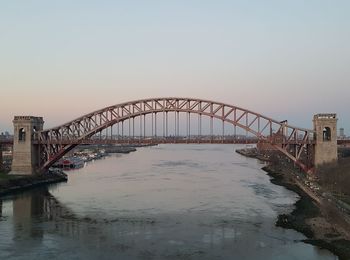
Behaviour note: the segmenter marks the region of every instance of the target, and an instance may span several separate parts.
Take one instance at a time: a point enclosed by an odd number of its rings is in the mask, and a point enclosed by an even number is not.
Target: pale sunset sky
[[[313,114],[330,112],[339,114],[338,127],[344,127],[346,134],[350,135],[350,0],[297,0],[281,1],[243,0],[239,1],[229,0],[138,0],[117,1],[63,0],[58,1],[38,0],[10,0],[0,2],[0,132],[12,131],[12,120],[15,115],[44,116],[45,128],[61,124],[94,110],[123,102],[142,98],[171,96],[201,98],[223,102],[249,109],[279,120],[287,119],[292,125],[311,128]]]

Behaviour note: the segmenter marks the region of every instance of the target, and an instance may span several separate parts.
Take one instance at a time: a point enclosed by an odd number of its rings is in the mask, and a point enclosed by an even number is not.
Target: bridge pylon
[[[30,175],[35,173],[38,168],[40,159],[39,154],[39,150],[38,146],[35,142],[35,131],[42,131],[43,129],[44,122],[42,117],[24,116],[15,116],[13,121],[14,129],[13,154],[12,169],[11,174],[24,175]]]
[[[314,165],[316,169],[321,167],[323,165],[329,164],[333,164],[337,163],[338,159],[337,144],[337,118],[336,114],[316,114],[313,119],[314,129],[315,148],[314,149]]]

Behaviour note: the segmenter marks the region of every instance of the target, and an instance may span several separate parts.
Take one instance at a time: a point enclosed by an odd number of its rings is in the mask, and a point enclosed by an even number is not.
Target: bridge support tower
[[[43,130],[44,121],[42,117],[24,116],[15,116],[13,121],[14,127],[13,155],[12,168],[11,174],[26,175],[30,175],[35,173],[38,167],[39,159],[40,161],[39,154],[38,145],[35,144],[35,132]]]
[[[3,169],[3,147],[0,143],[0,171],[4,170]]]
[[[333,164],[337,163],[338,159],[337,144],[337,120],[336,114],[318,114],[314,116],[313,121],[315,134],[314,139],[315,139],[314,158],[314,165],[316,169],[324,165],[329,164]]]

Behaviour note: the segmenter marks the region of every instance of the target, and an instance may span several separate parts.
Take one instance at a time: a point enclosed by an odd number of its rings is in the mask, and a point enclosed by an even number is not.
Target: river
[[[302,242],[305,237],[301,234],[292,230],[275,227],[275,222],[279,214],[292,211],[293,205],[298,198],[296,194],[282,187],[270,183],[270,177],[261,169],[262,165],[258,160],[243,157],[233,151],[241,146],[225,145],[158,145],[160,146],[139,148],[135,153],[109,156],[89,163],[84,168],[68,172],[69,178],[68,182],[3,198],[1,205],[0,232],[0,259],[161,259],[319,259],[338,259],[332,253]]]

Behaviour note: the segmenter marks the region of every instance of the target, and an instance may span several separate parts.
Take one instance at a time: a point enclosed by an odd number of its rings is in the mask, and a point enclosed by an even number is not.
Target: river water
[[[269,176],[259,168],[263,166],[256,160],[243,157],[233,151],[241,146],[223,145],[159,145],[161,146],[140,148],[137,152],[121,155],[114,155],[89,163],[82,169],[69,171],[69,182],[14,195],[3,199],[0,223],[0,259],[176,259],[338,259],[328,251],[303,243],[304,236],[296,231],[274,227],[278,214],[290,212],[298,196],[282,187],[271,184]]]

